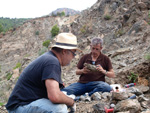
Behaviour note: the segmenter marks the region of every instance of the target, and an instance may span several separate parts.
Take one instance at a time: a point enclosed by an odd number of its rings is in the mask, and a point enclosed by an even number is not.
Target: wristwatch
[[[108,71],[106,69],[105,74],[106,76],[108,72]]]

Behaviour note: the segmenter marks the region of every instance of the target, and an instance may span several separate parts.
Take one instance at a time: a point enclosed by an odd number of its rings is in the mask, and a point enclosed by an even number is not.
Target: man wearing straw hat
[[[61,79],[61,66],[65,66],[69,64],[72,59],[74,58],[76,50],[78,50],[77,45],[77,38],[71,33],[60,33],[56,38],[56,42],[55,44],[50,51],[40,56],[29,64],[24,70],[21,74],[10,96],[7,105],[6,103],[6,107],[9,113],[51,113],[56,112],[63,113],[67,113],[67,106],[73,106],[75,101],[71,98],[67,96],[62,92],[61,93],[61,88],[63,88],[63,83]]]

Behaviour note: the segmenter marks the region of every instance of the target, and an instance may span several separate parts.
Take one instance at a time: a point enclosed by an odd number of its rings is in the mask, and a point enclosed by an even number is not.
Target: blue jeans
[[[19,107],[15,109],[10,111],[9,109],[8,112],[11,113],[68,113],[67,108],[68,107],[64,104],[54,104],[48,99],[42,98],[44,99],[39,99],[35,101],[34,101],[31,103],[27,105],[21,106],[19,106]]]
[[[101,81],[92,81],[94,82],[82,83],[78,83],[80,82],[74,83],[63,89],[62,90],[62,91],[66,91],[68,95],[73,94],[77,96],[80,95],[84,95],[82,94],[88,93],[90,97],[93,93],[98,92],[110,92],[112,89],[110,85],[105,82]]]

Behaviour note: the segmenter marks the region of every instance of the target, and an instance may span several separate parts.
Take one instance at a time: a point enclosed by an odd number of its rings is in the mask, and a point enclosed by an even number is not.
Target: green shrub
[[[1,71],[1,64],[0,66],[0,73]]]
[[[129,75],[128,77],[129,81],[135,83],[137,79],[138,75],[132,72],[131,73],[130,77]]]
[[[36,24],[36,21],[34,21],[33,24]]]
[[[29,57],[31,55],[27,54],[23,57]]]
[[[43,42],[43,46],[47,47],[47,49],[50,43],[50,40],[47,40]]]
[[[86,31],[86,25],[85,25],[83,26],[82,26],[81,30],[80,28],[81,33],[85,33]]]
[[[122,29],[118,31],[118,33],[121,37],[124,33],[124,32]]]
[[[5,32],[2,32],[3,36],[5,36]]]
[[[104,15],[104,17],[105,20],[110,20],[111,18],[112,17],[108,14]]]
[[[48,51],[48,50],[45,46],[38,52],[39,56],[43,54]]]
[[[148,24],[150,24],[150,11],[149,9],[148,16]]]
[[[35,35],[39,35],[39,31],[37,31],[36,30]]]
[[[150,61],[150,53],[145,55],[145,59]]]
[[[123,29],[119,29],[119,30],[115,32],[115,35],[116,37],[121,36],[125,34],[125,31]]]
[[[1,23],[0,24],[0,33],[3,32],[3,27]]]
[[[61,16],[65,16],[65,12],[63,12],[65,11],[61,12]]]
[[[51,31],[52,37],[56,37],[54,36],[58,35],[59,31],[59,27],[56,25],[52,27]]]
[[[117,32],[117,35],[122,36],[124,34],[124,30],[123,29],[119,29]]]
[[[20,70],[21,68],[21,63],[17,63],[15,67],[13,69],[19,68]]]
[[[12,75],[11,73],[7,73],[6,77],[8,81],[9,80],[11,80],[9,79],[13,76]]]
[[[5,103],[1,103],[0,101],[0,106],[3,106],[4,104]]]

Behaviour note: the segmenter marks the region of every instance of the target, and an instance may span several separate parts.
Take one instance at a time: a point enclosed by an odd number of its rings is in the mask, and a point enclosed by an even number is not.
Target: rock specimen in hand
[[[99,71],[96,69],[96,65],[88,64],[89,63],[84,63],[84,66],[88,68],[87,69],[91,70],[91,71],[95,72]]]

